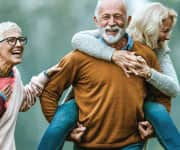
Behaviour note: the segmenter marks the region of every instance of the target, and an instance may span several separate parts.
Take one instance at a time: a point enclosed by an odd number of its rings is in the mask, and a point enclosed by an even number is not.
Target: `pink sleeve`
[[[48,78],[44,73],[43,71],[42,73],[41,73],[37,76],[33,76],[31,80],[28,84],[24,86],[23,101],[20,108],[20,111],[25,111],[29,109],[36,101],[36,97],[40,96],[44,88],[46,83],[50,80]]]

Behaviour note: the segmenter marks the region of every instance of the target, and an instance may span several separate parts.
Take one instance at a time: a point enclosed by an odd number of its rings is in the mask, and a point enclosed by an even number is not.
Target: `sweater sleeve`
[[[46,76],[44,72],[41,73],[37,76],[32,77],[31,81],[29,82],[30,83],[24,86],[23,97],[23,101],[20,108],[20,111],[27,111],[31,106],[35,104],[36,100],[36,97],[41,95],[42,92],[46,83],[49,81],[48,77]]]
[[[98,39],[100,35],[99,31],[97,30],[89,30],[85,31],[82,31],[75,34],[72,39],[72,45],[74,49],[78,49],[83,52],[91,56],[102,59],[109,61],[111,61],[111,59],[112,55],[115,50],[115,49],[106,45],[102,40]]]
[[[160,63],[160,65],[162,73],[159,72],[153,69],[151,69],[152,74],[150,79],[147,80],[147,81],[162,92],[168,96],[173,97],[177,95],[179,93],[180,89],[179,83],[177,77],[174,67],[170,58],[169,54],[166,54],[161,56],[162,57]]]
[[[75,78],[76,72],[76,68],[80,65],[76,64],[78,65],[74,64],[77,62],[73,59],[71,59],[71,52],[70,54],[65,56],[61,61],[59,65],[62,68],[61,72],[59,72],[53,75],[50,80],[47,84],[40,98],[40,102],[41,104],[42,110],[45,116],[49,123],[51,121],[58,106],[58,102],[60,97],[64,90],[68,88],[74,81],[75,83],[76,76]]]
[[[146,82],[147,88],[147,95],[146,99],[148,100],[152,100],[156,102],[160,103],[164,105],[168,111],[170,111],[171,105],[171,97],[170,97],[167,95],[163,93],[157,88],[148,82]],[[158,58],[155,53],[154,54],[148,55],[147,58],[148,61],[146,62],[150,62],[147,64],[154,69],[160,72],[161,70],[160,65],[158,59]]]

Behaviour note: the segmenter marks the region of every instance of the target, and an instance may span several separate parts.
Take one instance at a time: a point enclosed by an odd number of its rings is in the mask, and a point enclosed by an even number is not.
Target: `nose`
[[[164,39],[165,40],[169,40],[170,38],[170,33],[166,33]]]
[[[111,26],[114,26],[115,25],[115,21],[113,16],[111,16],[108,23],[110,27]]]
[[[167,34],[166,39],[166,40],[170,40],[170,34]]]
[[[17,39],[16,46],[22,46],[21,42],[18,40]]]

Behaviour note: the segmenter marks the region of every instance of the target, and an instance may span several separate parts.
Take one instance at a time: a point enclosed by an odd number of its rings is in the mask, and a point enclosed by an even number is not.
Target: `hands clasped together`
[[[112,61],[117,65],[122,68],[122,69],[128,78],[131,74],[142,77],[146,79],[148,79],[151,75],[151,69],[147,64],[145,60],[140,56],[137,56],[135,52],[131,52],[123,50],[119,50],[114,51],[114,52],[112,56]]]

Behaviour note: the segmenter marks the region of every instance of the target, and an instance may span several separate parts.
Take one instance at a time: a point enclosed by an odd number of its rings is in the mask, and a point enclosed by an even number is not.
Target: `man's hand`
[[[77,122],[78,127],[72,130],[72,132],[70,134],[70,139],[75,142],[80,143],[81,141],[81,139],[86,130],[86,126],[85,128],[82,124],[78,123]]]
[[[138,131],[139,129],[140,137],[143,139],[141,140],[145,140],[153,136],[154,132],[154,130],[151,124],[147,121],[142,121],[138,123]]]

